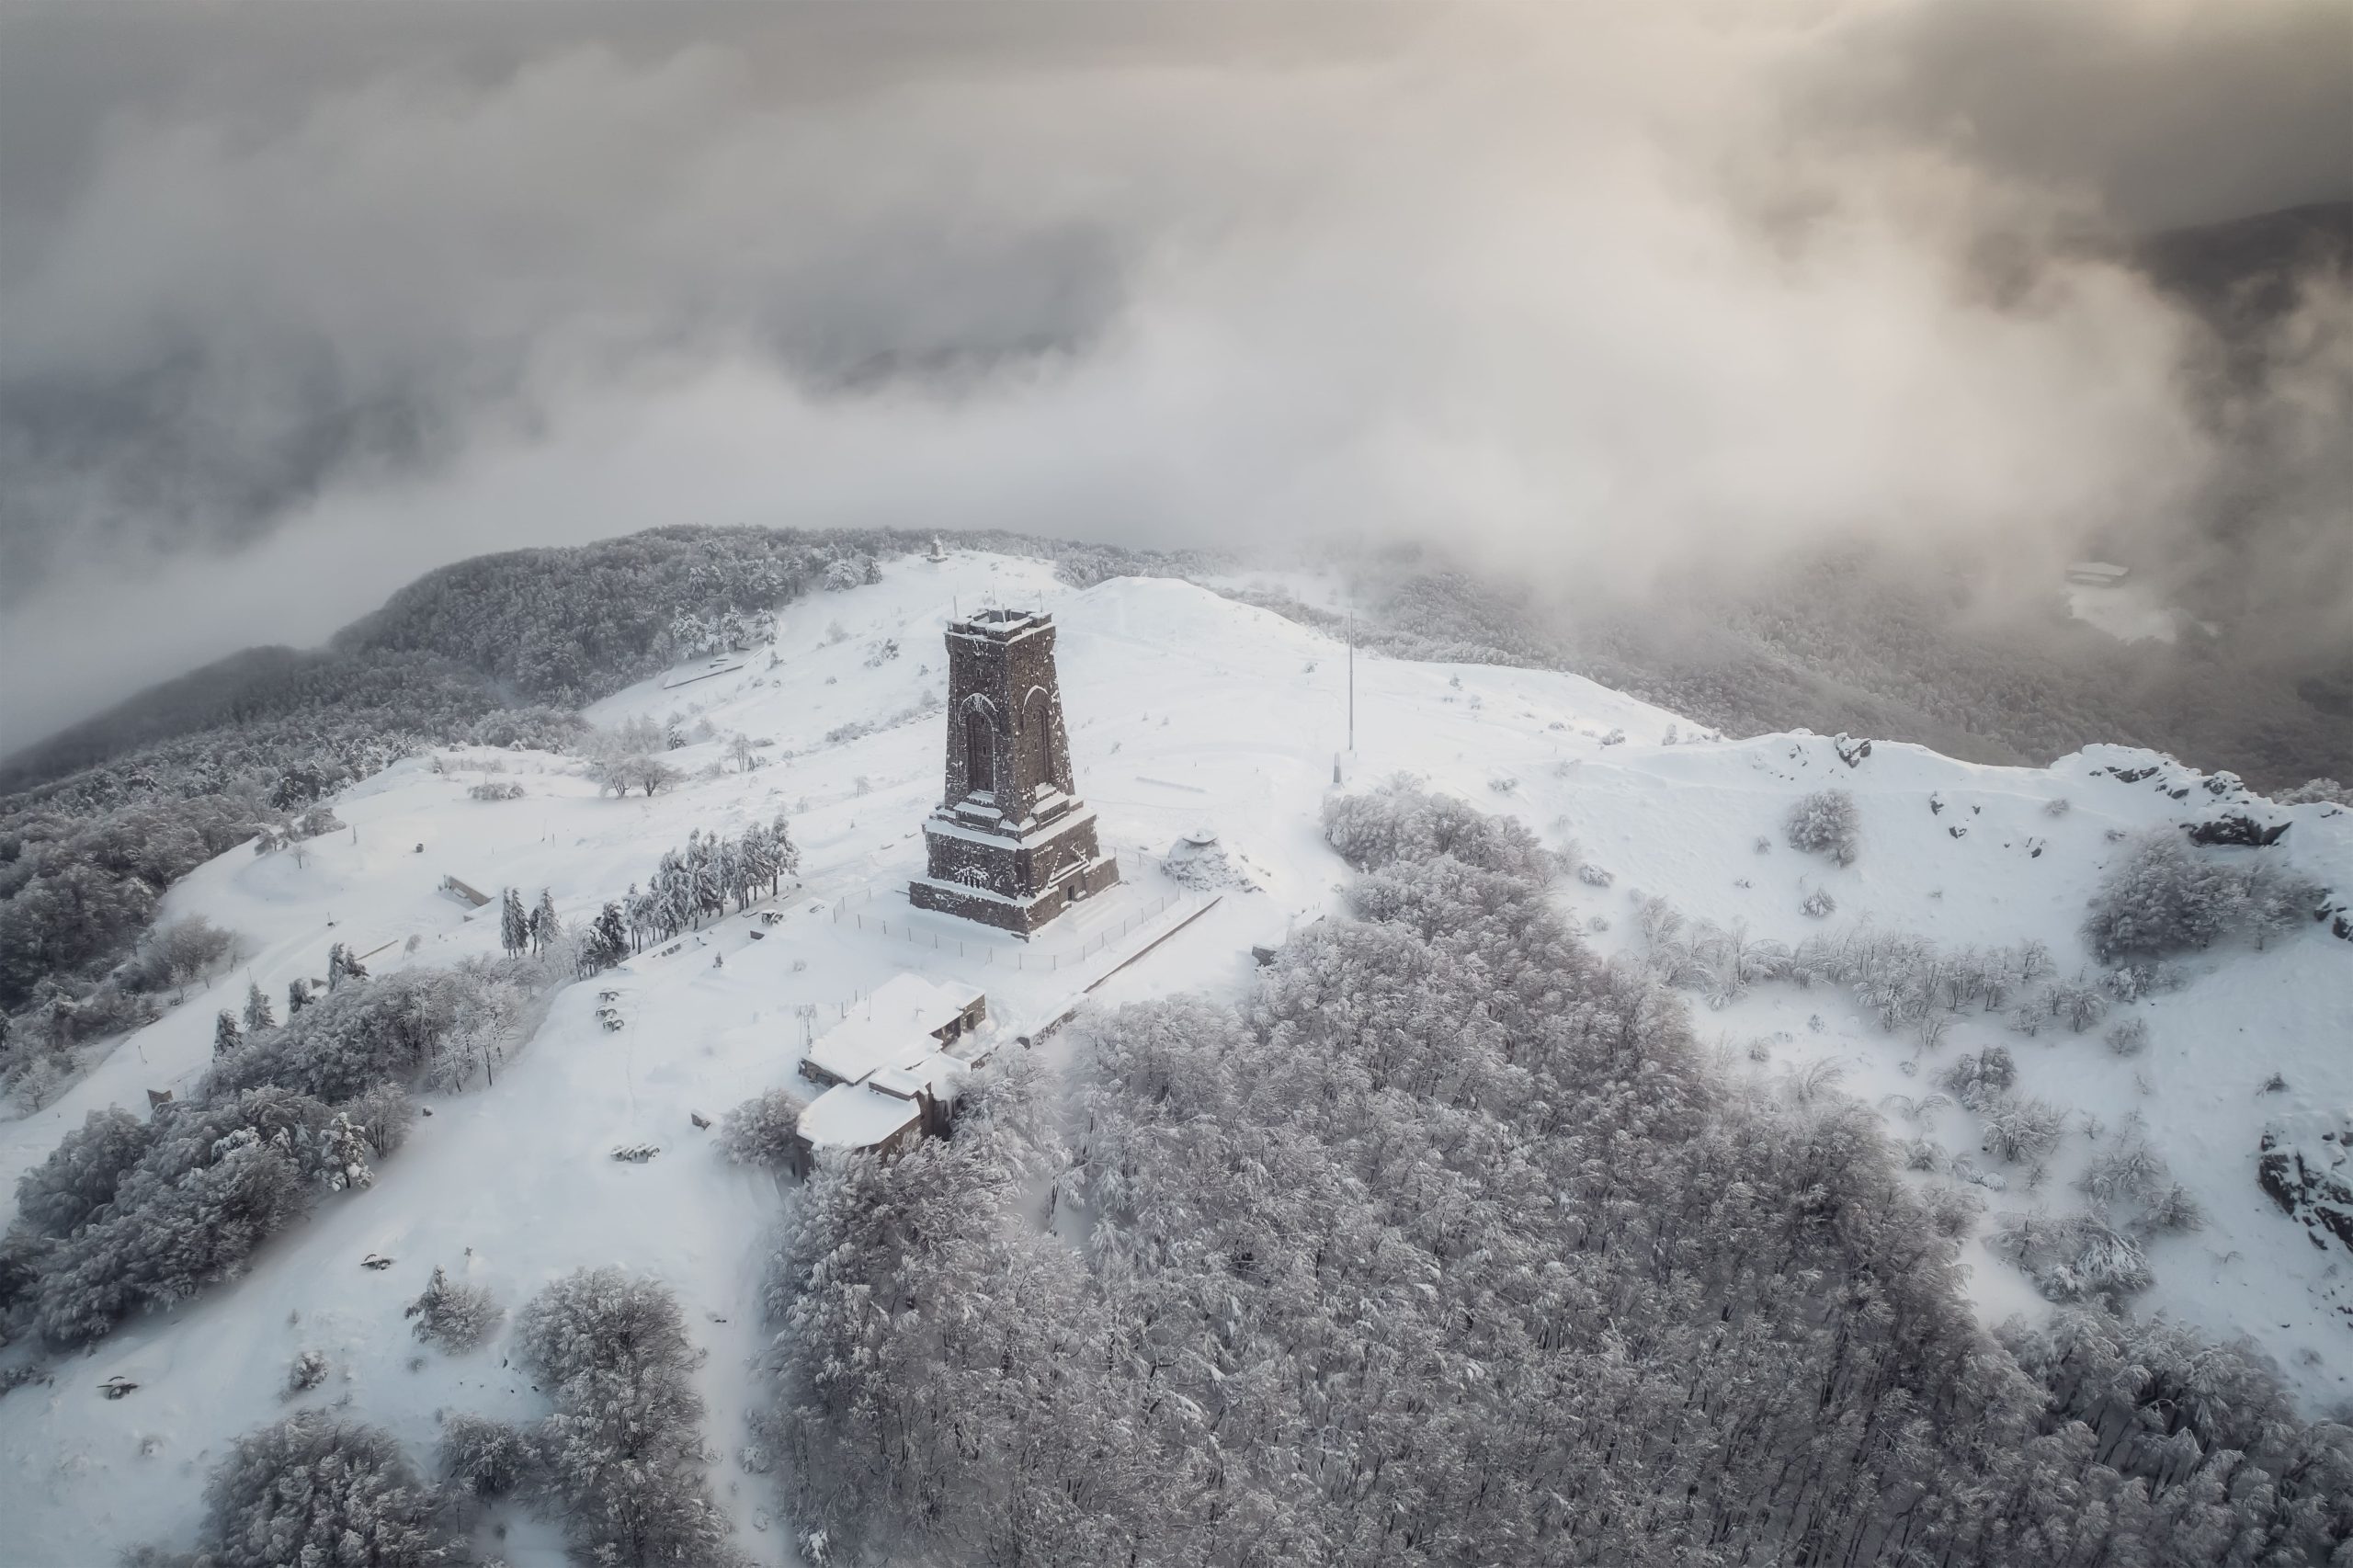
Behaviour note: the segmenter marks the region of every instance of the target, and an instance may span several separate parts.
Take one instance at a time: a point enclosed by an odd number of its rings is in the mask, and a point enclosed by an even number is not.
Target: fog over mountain
[[[2152,267],[2140,235],[2353,196],[2353,14],[2343,5],[1991,6],[1823,3],[1763,6],[1307,7],[16,7],[0,16],[0,628],[10,666],[0,733],[9,748],[192,663],[256,642],[313,642],[422,569],[485,551],[684,522],[1004,528],[1149,544],[1429,541],[1536,586],[1603,584],[1630,596],[1854,540],[1966,562],[1989,597],[2043,592],[2071,554],[2112,554],[2296,657],[2326,661],[2353,642],[2352,292],[2326,248],[2295,254],[2257,310]]]

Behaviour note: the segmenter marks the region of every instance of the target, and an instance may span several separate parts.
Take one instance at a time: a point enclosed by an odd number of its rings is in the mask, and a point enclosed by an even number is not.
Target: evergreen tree
[[[404,1310],[404,1316],[412,1320],[415,1337],[455,1355],[475,1348],[493,1333],[505,1313],[485,1288],[476,1284],[449,1282],[442,1267],[435,1266],[425,1291]]]
[[[801,851],[790,838],[788,819],[780,812],[772,824],[770,862],[771,868],[770,893],[777,892],[783,876],[796,876],[801,863]]]
[[[245,1030],[249,1033],[274,1028],[276,1023],[267,995],[259,987],[257,983],[250,983],[244,1005],[243,1020]]]
[[[529,946],[530,940],[529,920],[516,888],[509,887],[504,890],[502,907],[502,946],[510,956],[519,956]]]
[[[310,984],[307,980],[299,977],[289,982],[288,992],[289,1021],[312,1000]]]
[[[218,1061],[233,1054],[244,1043],[235,1014],[226,1008],[218,1012],[213,1047],[213,1059]]]
[[[723,898],[733,898],[739,911],[748,904],[750,898],[750,881],[745,870],[745,858],[742,843],[735,840],[723,840],[719,843],[715,858],[715,872]]]
[[[651,895],[631,883],[624,899],[625,918],[632,951],[642,951],[646,942],[654,937],[657,929],[654,902]]]
[[[625,960],[631,954],[631,940],[620,904],[608,901],[603,906],[588,935],[588,939],[582,951],[583,969],[592,972],[612,967]]]
[[[562,936],[562,926],[553,903],[551,891],[544,888],[540,899],[530,915],[528,926],[529,939],[535,955],[544,953]]]

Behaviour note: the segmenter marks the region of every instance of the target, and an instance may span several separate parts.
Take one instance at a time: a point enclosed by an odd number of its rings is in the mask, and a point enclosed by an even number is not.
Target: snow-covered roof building
[[[986,994],[968,986],[945,983],[911,974],[900,974],[853,1005],[847,1015],[812,1044],[801,1067],[801,1074],[820,1084],[856,1084],[882,1067],[904,1067],[960,1040],[981,1024],[986,1017]]]
[[[481,892],[453,875],[444,875],[440,889],[473,907],[484,906],[492,902],[490,895]]]
[[[802,1112],[797,1127],[803,1164],[819,1149],[895,1152],[926,1134],[941,1134],[978,1052],[973,1034],[987,1013],[984,993],[903,974],[879,987],[811,1046],[800,1068],[803,1075],[828,1087]]]
[[[836,1084],[821,1095],[803,1112],[797,1126],[801,1141],[809,1152],[827,1148],[863,1152],[895,1152],[926,1134],[943,1134],[970,1064],[937,1051],[910,1067],[883,1067],[861,1082]]]

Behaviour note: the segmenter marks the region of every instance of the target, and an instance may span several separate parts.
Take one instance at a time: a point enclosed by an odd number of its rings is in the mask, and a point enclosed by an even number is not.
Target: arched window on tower
[[[987,792],[993,790],[993,736],[986,711],[976,704],[967,708],[965,717],[965,744],[966,787],[970,792]]]
[[[1057,739],[1051,721],[1051,705],[1044,688],[1032,687],[1023,705],[1024,730],[1035,738],[1030,743],[1035,746],[1040,784],[1059,785],[1061,777],[1061,760],[1056,748]]]

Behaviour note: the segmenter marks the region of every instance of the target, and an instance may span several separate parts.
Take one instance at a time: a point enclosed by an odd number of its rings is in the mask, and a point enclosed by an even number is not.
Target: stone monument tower
[[[990,608],[950,625],[947,634],[949,682],[943,804],[925,822],[928,872],[910,884],[915,906],[953,914],[1027,937],[1077,902],[1118,882],[1118,862],[1099,850],[1095,814],[1076,797],[1053,655],[1054,626],[1045,613]]]

